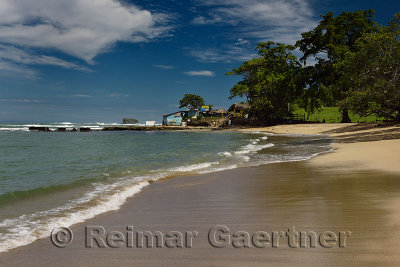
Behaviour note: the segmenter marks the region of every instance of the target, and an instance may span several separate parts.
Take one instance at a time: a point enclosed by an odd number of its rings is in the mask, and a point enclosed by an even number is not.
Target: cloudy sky
[[[271,40],[290,44],[299,38],[299,34],[312,28],[318,23],[320,15],[333,10],[337,15],[343,10],[351,11],[371,8],[377,10],[376,18],[379,23],[387,23],[394,13],[400,11],[400,1],[365,1],[267,0],[82,0],[0,0],[0,122],[58,122],[62,121],[81,122],[119,122],[124,117],[132,117],[141,120],[161,120],[161,115],[177,110],[179,99],[186,93],[201,94],[207,103],[226,108],[232,101],[228,99],[230,89],[239,79],[225,76],[227,72],[253,56],[257,42]]]

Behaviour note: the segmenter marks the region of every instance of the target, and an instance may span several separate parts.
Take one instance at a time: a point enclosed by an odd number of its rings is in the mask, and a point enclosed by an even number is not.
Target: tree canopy
[[[375,10],[357,11],[353,12],[343,12],[337,17],[331,12],[327,13],[313,30],[303,33],[295,46],[272,42],[261,43],[255,48],[258,52],[258,57],[245,62],[227,75],[241,75],[243,79],[230,89],[230,98],[239,97],[245,97],[250,106],[250,113],[251,117],[261,122],[276,122],[291,116],[291,111],[288,104],[298,103],[310,113],[322,106],[339,106],[342,111],[342,122],[350,122],[348,110],[365,117],[373,114],[393,120],[400,120],[400,13],[396,14],[386,27],[377,24],[374,20]],[[296,47],[303,53],[299,61],[293,52]],[[315,60],[315,65],[308,64],[310,59]]]
[[[312,111],[325,101],[331,104],[343,100],[346,96],[346,92],[348,88],[342,86],[342,83],[338,84],[337,80],[343,73],[342,65],[337,63],[344,59],[349,52],[356,52],[358,49],[357,40],[366,34],[375,31],[376,25],[373,19],[376,11],[370,10],[363,11],[359,10],[354,12],[342,12],[339,16],[335,17],[332,11],[323,16],[318,26],[312,30],[302,34],[302,39],[297,41],[296,45],[304,54],[300,61],[306,63],[308,58],[313,57],[318,62],[313,66],[308,68],[305,72],[308,90],[304,96],[305,107]],[[346,106],[343,110],[342,122],[350,122]]]
[[[345,58],[339,63],[344,70],[343,74],[338,82],[348,87],[347,97],[340,102],[341,106],[348,108],[363,116],[367,116],[373,114],[400,121],[400,13],[397,13],[387,27],[380,27],[376,32],[370,33],[365,35],[356,42],[358,48],[356,52],[348,52]]]
[[[189,109],[197,109],[202,108],[200,107],[204,105],[204,101],[202,97],[198,95],[192,94],[185,94],[184,96],[179,102],[180,105],[179,108],[183,108],[185,107]]]
[[[294,46],[286,45],[279,43],[270,42],[264,43],[259,43],[256,49],[259,56],[250,61],[245,62],[239,67],[226,74],[243,76],[243,80],[230,89],[230,98],[238,96],[242,97],[245,96],[250,105],[252,117],[264,121],[276,121],[284,118],[290,113],[288,109],[288,104],[292,103],[302,92],[302,88],[297,83],[301,68],[301,65],[297,58],[292,52],[295,48]]]

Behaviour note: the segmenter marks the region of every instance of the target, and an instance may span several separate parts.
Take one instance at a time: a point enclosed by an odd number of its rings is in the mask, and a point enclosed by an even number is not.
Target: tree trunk
[[[351,121],[349,115],[348,110],[349,109],[345,108],[342,111],[342,118],[341,123],[351,123]]]

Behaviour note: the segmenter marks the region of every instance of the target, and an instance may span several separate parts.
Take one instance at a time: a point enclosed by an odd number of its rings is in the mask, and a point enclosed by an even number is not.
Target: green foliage
[[[310,56],[314,57],[317,62],[314,67],[309,67],[303,72],[308,89],[303,97],[304,107],[312,112],[316,108],[323,104],[332,104],[345,98],[348,88],[343,84],[338,84],[337,80],[343,74],[343,70],[338,62],[344,59],[349,52],[355,52],[359,49],[357,41],[365,34],[376,31],[376,25],[373,19],[375,11],[371,10],[363,11],[359,10],[354,12],[343,12],[336,18],[332,12],[322,16],[322,20],[316,28],[308,32],[302,33],[302,39],[295,44],[305,55],[300,59],[305,63]],[[343,122],[347,122],[347,109],[343,109]]]
[[[179,102],[180,105],[179,108],[187,107],[189,109],[198,109],[202,106],[204,105],[204,101],[202,97],[198,95],[190,94],[185,94],[184,96]]]
[[[291,111],[299,115],[306,114],[312,120],[331,122],[348,122],[352,121],[365,122],[373,122],[384,118],[400,121],[400,13],[396,14],[386,27],[378,25],[374,20],[375,10],[358,11],[352,12],[343,12],[337,17],[331,12],[323,16],[319,24],[312,30],[302,34],[302,39],[296,42],[296,47],[304,53],[300,61],[304,63],[304,68],[292,53],[295,47],[273,42],[261,43],[257,46],[259,56],[250,61],[245,62],[238,68],[233,70],[227,75],[239,75],[244,78],[230,89],[230,98],[237,97],[245,97],[250,105],[251,116],[262,121],[277,121],[289,116]],[[301,109],[289,110],[288,104],[297,104]],[[305,66],[310,58],[316,61],[314,66]],[[321,111],[321,106],[340,106],[335,108],[326,108]],[[340,120],[339,110],[342,114]]]
[[[350,109],[363,116],[367,116],[371,114],[375,114],[386,118],[400,121],[400,13],[397,13],[387,27],[380,27],[378,31],[371,33],[365,35],[356,42],[358,49],[356,52],[350,52],[346,54],[346,58],[339,62],[341,68],[344,70],[339,82],[349,88],[346,98],[340,102],[341,105]]]
[[[232,98],[237,96],[246,97],[250,107],[252,117],[262,121],[270,122],[283,119],[289,114],[288,107],[288,103],[292,103],[296,99],[302,94],[302,87],[298,85],[301,68],[300,63],[291,51],[295,49],[294,46],[286,45],[279,43],[270,42],[266,43],[259,43],[257,47],[259,57],[253,59],[245,62],[238,68],[233,70],[226,75],[238,75],[244,78],[230,90],[230,97]]]
[[[339,16],[335,17],[333,12],[329,12],[325,15],[321,16],[322,19],[316,28],[308,32],[302,33],[302,39],[297,42],[296,45],[305,55],[300,59],[305,62],[311,55],[325,61],[335,61],[343,56],[349,51],[353,52],[357,51],[356,41],[365,34],[373,31],[377,27],[373,19],[375,12],[374,10],[358,10],[354,12],[342,12]],[[317,56],[321,53],[325,53],[327,55],[327,59]]]
[[[341,122],[341,118],[342,116],[339,107],[324,107],[312,112],[308,112],[303,108],[295,108],[293,113],[297,115],[304,116],[306,121],[313,122],[322,122],[324,119],[326,123],[337,123]],[[349,114],[350,119],[354,122],[369,123],[383,120],[383,118],[372,115],[365,117],[363,117],[350,111]]]

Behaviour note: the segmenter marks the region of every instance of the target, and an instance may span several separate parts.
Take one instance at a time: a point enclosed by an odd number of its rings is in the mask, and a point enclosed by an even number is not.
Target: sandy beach
[[[143,266],[241,266],[245,265],[260,266],[398,266],[400,259],[399,253],[400,195],[400,125],[340,124],[308,124],[304,125],[288,125],[241,130],[246,131],[260,131],[281,134],[323,134],[331,136],[335,140],[333,152],[318,156],[308,161],[270,164],[264,166],[240,168],[207,174],[178,177],[153,183],[131,198],[117,211],[108,212],[83,223],[71,227],[74,237],[70,245],[64,248],[55,247],[49,238],[0,254],[0,264],[6,266],[48,266],[52,265],[67,266],[108,266],[112,264]],[[88,243],[88,226],[104,228],[105,234],[114,231],[122,232],[127,240],[131,232],[136,237],[138,232],[162,232],[165,241],[162,248],[139,247],[137,242],[122,242],[119,236],[105,240],[105,249],[89,236],[92,243]],[[314,232],[319,236],[315,247],[301,247],[300,242],[291,242],[287,232]],[[215,248],[211,239],[216,228],[230,230],[222,238],[229,236],[231,242],[216,242],[223,248]],[[270,239],[262,249],[254,244],[254,237],[261,232],[269,233]],[[192,235],[191,242],[166,242],[177,232]],[[320,241],[328,232],[337,235],[324,246]],[[249,233],[251,243],[240,237],[244,232]],[[347,236],[345,243],[339,243],[340,232]],[[279,235],[283,232],[280,238],[274,237],[274,231]],[[109,247],[116,244],[119,248]]]
[[[298,125],[284,125],[260,128],[247,129],[242,131],[259,131],[280,134],[326,134],[333,138],[335,142],[332,146],[334,149],[333,153],[318,156],[307,162],[313,165],[321,167],[326,167],[348,171],[375,170],[385,172],[390,172],[396,174],[400,174],[400,165],[397,163],[400,162],[400,124],[303,124]]]

